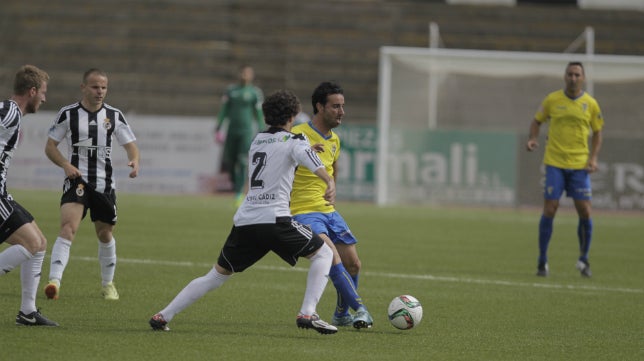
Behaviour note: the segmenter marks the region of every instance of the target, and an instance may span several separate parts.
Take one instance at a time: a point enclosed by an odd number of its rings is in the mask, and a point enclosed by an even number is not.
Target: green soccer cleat
[[[117,291],[113,282],[111,282],[102,287],[102,294],[105,300],[113,300],[111,301],[119,300],[119,295]]]

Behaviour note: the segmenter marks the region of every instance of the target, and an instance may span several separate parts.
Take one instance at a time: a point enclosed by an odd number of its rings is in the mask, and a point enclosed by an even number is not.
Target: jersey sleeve
[[[298,165],[302,165],[314,172],[318,169],[324,166],[322,162],[316,153],[309,144],[309,142],[303,134],[297,136],[292,138],[294,142],[294,157]]]
[[[590,123],[591,129],[595,132],[599,131],[603,128],[604,122],[603,116],[601,110],[597,101],[593,101],[591,104],[591,116]]]
[[[60,142],[64,139],[68,129],[69,129],[69,122],[68,113],[62,109],[57,115],[53,123],[48,132],[48,137],[56,141],[56,142]]]
[[[549,118],[549,112],[550,96],[546,96],[548,97],[544,98],[539,108],[536,113],[535,112],[534,118],[537,122],[542,123],[546,122]]]
[[[113,133],[118,142],[121,146],[132,142],[136,140],[136,138],[131,128],[125,119],[122,113],[118,112],[118,118],[115,123],[116,124],[114,133]]]

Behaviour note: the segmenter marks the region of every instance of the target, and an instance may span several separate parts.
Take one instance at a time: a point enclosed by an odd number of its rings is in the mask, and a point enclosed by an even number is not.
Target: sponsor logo
[[[20,314],[19,317],[24,321],[28,323],[35,324],[37,322],[35,318],[28,318],[24,316],[26,315]]]
[[[80,197],[84,196],[84,184],[79,184],[76,190],[76,195]]]

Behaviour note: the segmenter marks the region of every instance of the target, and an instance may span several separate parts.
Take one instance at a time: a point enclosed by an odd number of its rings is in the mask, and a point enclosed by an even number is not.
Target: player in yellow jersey
[[[553,220],[559,205],[559,200],[565,190],[567,196],[572,198],[579,217],[577,230],[580,252],[576,267],[584,277],[591,277],[591,272],[588,257],[592,237],[593,225],[591,215],[591,190],[590,173],[596,171],[598,166],[598,156],[602,141],[602,130],[604,122],[598,102],[583,90],[585,78],[584,68],[581,62],[569,62],[564,73],[565,89],[556,91],[547,95],[532,121],[526,146],[529,152],[539,147],[537,140],[541,123],[549,123],[547,142],[543,161],[545,166],[544,205],[539,227],[539,254],[537,275],[545,277],[549,274],[547,252],[553,228]],[[589,136],[591,140],[590,148],[588,142]]]
[[[337,291],[337,302],[332,324],[338,326],[352,326],[358,329],[372,327],[373,320],[357,292],[359,275],[361,264],[356,249],[357,241],[345,221],[332,204],[317,198],[324,193],[325,187],[310,170],[299,167],[296,172],[291,195],[291,210],[295,220],[301,223],[309,225],[315,233],[319,234],[332,249],[334,254],[333,264],[328,274]],[[336,165],[340,154],[340,139],[332,129],[340,125],[344,116],[344,94],[340,85],[330,82],[323,82],[317,86],[312,95],[313,117],[310,121],[293,127],[291,131],[297,134],[304,134],[312,145],[320,144],[324,148],[318,154],[329,174],[335,178],[337,171]],[[354,315],[350,314],[349,307],[355,311]]]

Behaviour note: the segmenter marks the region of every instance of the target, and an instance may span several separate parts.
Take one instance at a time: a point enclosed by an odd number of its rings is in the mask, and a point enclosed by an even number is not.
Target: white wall
[[[125,115],[135,133],[141,156],[139,177],[132,179],[128,177],[130,169],[127,165],[127,156],[122,147],[117,146],[112,150],[114,170],[117,182],[117,190],[127,192],[154,193],[195,193],[212,192],[217,169],[219,169],[221,147],[215,144],[213,138],[214,118],[180,117],[166,117],[130,114]],[[12,160],[8,176],[8,189],[23,188],[62,190],[64,175],[63,171],[48,160],[44,152],[48,129],[56,116],[55,112],[41,112],[23,117],[21,142]],[[66,146],[64,140],[60,145],[61,152],[66,155]]]
[[[581,0],[577,0],[579,7],[585,9],[601,9],[624,10],[637,10],[644,11],[644,0]]]

